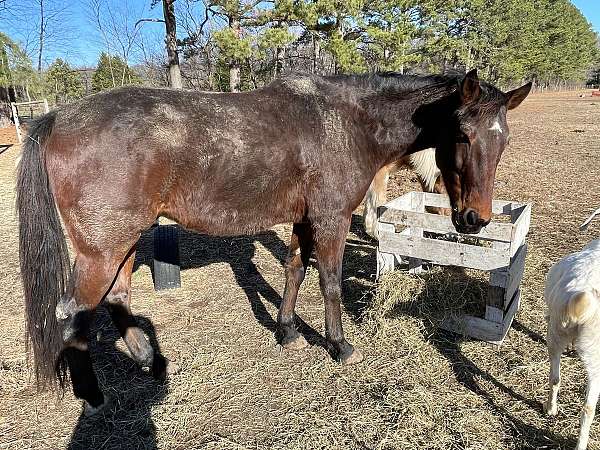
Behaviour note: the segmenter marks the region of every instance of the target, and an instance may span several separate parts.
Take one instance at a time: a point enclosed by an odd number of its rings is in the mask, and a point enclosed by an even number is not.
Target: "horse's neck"
[[[372,98],[366,99],[364,109],[368,117],[368,123],[382,159],[382,163],[386,164],[403,156],[416,151],[414,147],[418,140],[421,129],[413,123],[411,119],[418,106],[410,102],[394,102],[384,98]]]
[[[365,96],[361,102],[363,109],[366,113],[372,130],[374,139],[378,146],[383,159],[389,162],[430,147],[435,147],[435,131],[439,129],[440,123],[449,113],[445,100],[450,98],[452,89],[437,91],[431,94],[423,94],[415,95],[414,92],[398,93],[392,97],[384,94]]]

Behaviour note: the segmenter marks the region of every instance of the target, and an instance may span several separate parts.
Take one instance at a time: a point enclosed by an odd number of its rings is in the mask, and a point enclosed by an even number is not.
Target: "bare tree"
[[[165,25],[165,39],[168,61],[167,61],[169,76],[169,82],[170,86],[177,89],[181,89],[183,87],[177,46],[176,27],[176,22],[174,4],[175,0],[162,0],[163,12],[164,20],[156,19],[139,19],[135,26],[143,22],[163,22]],[[161,0],[152,0],[152,7],[156,6]]]
[[[174,0],[162,0],[166,35],[166,46],[168,59],[169,77],[171,87],[179,89],[182,89],[182,81],[177,48],[176,27],[176,23],[174,9]]]
[[[178,24],[185,31],[185,37],[181,40],[185,57],[183,64],[182,76],[186,79],[187,84],[196,89],[202,89],[215,90],[215,79],[217,67],[216,63],[218,55],[218,49],[212,35],[214,28],[214,18],[217,13],[206,0],[181,0],[176,12]]]
[[[35,55],[38,73],[42,71],[46,53],[51,49],[56,50],[67,47],[70,43],[68,37],[69,33],[70,3],[65,0],[33,0],[25,1],[14,1],[12,5],[7,2],[5,3],[14,8],[13,13],[18,16],[13,22],[17,21],[25,37],[24,44],[29,53]]]
[[[87,0],[86,6],[89,20],[94,24],[101,36],[104,47],[108,54],[112,54],[117,53],[123,60],[128,68],[131,64],[132,54],[136,48],[139,48],[141,40],[141,33],[136,20],[145,13],[145,8],[134,9],[130,0],[123,0],[119,2],[111,2],[108,5],[106,0]],[[127,70],[124,67],[121,73],[115,73],[109,57],[109,64],[113,85],[114,87],[122,85],[129,81],[125,79]]]

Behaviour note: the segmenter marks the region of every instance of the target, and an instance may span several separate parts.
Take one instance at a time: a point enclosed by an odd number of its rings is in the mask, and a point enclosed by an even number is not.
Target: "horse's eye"
[[[456,142],[459,143],[470,144],[470,141],[468,137],[464,132],[460,131],[458,131],[456,137]]]

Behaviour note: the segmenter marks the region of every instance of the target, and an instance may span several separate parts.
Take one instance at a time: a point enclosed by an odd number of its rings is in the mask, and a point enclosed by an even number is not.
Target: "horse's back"
[[[132,217],[122,218],[143,229],[159,215],[165,214],[198,231],[226,234],[250,232],[269,227],[276,223],[300,220],[305,211],[303,191],[306,187],[306,173],[319,164],[314,158],[319,144],[315,139],[315,120],[299,116],[306,113],[307,106],[287,103],[276,93],[224,95],[220,94],[183,92],[164,89],[126,88],[93,96],[59,110],[47,154],[49,173],[59,201],[68,198],[60,207],[72,216],[89,217],[78,229],[88,229],[102,218],[126,213]]]

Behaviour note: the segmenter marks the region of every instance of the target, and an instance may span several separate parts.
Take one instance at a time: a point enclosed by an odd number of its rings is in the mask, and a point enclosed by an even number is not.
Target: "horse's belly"
[[[280,223],[291,223],[301,221],[304,215],[303,206],[296,201],[286,205],[269,202],[253,201],[248,200],[245,204],[209,202],[197,208],[182,208],[172,215],[173,219],[177,221],[186,228],[200,233],[220,236],[250,234],[254,234],[268,229]]]

